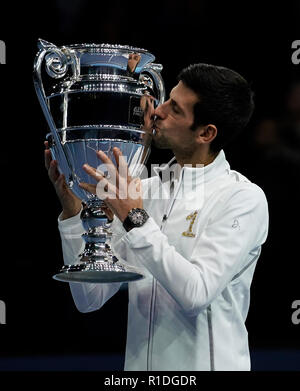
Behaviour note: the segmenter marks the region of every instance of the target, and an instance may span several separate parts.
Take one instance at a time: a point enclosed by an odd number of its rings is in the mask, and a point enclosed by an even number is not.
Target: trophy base
[[[63,266],[59,273],[52,277],[56,280],[65,282],[92,283],[102,283],[125,282],[129,282],[138,280],[144,278],[144,276],[138,272],[126,270],[124,266],[109,262],[94,262],[85,264],[71,265]]]

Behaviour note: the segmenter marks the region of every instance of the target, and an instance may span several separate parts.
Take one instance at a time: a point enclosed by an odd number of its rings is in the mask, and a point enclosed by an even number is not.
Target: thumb
[[[136,190],[139,194],[141,192],[142,188],[142,186],[140,178],[137,178],[136,181]]]
[[[141,197],[141,186],[140,179],[138,178],[134,178],[130,183],[128,187],[128,193],[129,198],[133,199],[137,199]]]

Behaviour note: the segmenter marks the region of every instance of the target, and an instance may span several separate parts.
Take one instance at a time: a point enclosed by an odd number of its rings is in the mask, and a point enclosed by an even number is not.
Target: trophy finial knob
[[[64,77],[67,71],[68,67],[68,63],[66,55],[62,52],[58,50],[55,50],[51,51],[45,56],[46,68],[48,75],[56,79],[63,77]]]
[[[40,38],[39,38],[37,43],[38,49],[46,49],[46,50],[50,48],[56,47],[56,45],[49,42]]]

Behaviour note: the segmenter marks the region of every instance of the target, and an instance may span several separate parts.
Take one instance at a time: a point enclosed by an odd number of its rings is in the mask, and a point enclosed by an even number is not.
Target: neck
[[[202,164],[205,166],[213,162],[216,157],[218,153],[209,153],[209,151],[198,151],[194,153],[188,155],[182,153],[178,151],[173,151],[176,158],[177,163],[182,167],[187,164],[192,166],[193,167],[197,167],[197,165]]]

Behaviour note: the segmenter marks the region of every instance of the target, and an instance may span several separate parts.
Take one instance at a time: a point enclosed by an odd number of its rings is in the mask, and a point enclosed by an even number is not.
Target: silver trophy
[[[151,135],[143,130],[144,115],[141,102],[144,96],[149,94],[157,105],[163,103],[165,94],[164,84],[161,75],[162,65],[153,63],[155,57],[146,50],[128,46],[104,44],[79,44],[59,47],[40,39],[38,45],[39,50],[34,61],[34,85],[41,106],[51,132],[46,136],[53,158],[58,161],[59,169],[65,176],[68,185],[75,195],[81,199],[85,205],[81,217],[84,228],[87,232],[83,237],[85,241],[85,249],[73,265],[64,266],[53,278],[61,281],[105,283],[112,282],[127,282],[144,278],[139,271],[120,261],[113,255],[110,245],[111,233],[108,220],[101,208],[103,201],[78,186],[80,182],[97,184],[81,167],[86,163],[93,167],[98,167],[101,163],[95,152],[102,149],[115,164],[112,148],[118,147],[126,159],[131,177],[136,177],[140,175],[150,151]]]

